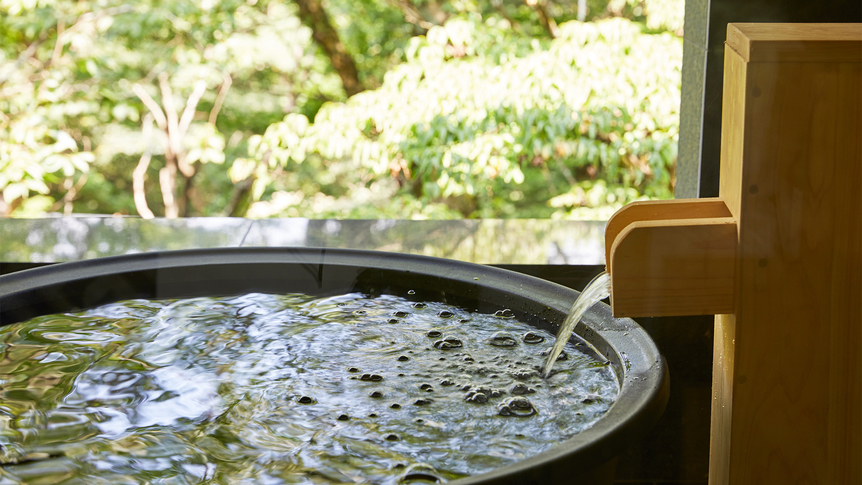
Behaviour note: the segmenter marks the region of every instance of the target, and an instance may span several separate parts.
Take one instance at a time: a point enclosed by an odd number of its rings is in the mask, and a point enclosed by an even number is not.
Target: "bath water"
[[[588,309],[610,295],[611,287],[610,275],[606,272],[602,272],[594,278],[580,294],[574,303],[566,319],[560,328],[554,345],[545,362],[542,372],[542,376],[548,376],[563,349],[568,342],[577,324]]]
[[[543,452],[589,427],[609,409],[620,391],[613,370],[570,344],[549,378],[541,378],[543,353],[554,336],[513,319],[510,311],[482,314],[439,303],[410,301],[399,297],[352,294],[323,298],[300,295],[249,294],[235,297],[121,302],[74,314],[46,316],[0,328],[0,483],[85,483],[89,484],[186,483],[365,483],[392,484],[450,480],[485,472]]]

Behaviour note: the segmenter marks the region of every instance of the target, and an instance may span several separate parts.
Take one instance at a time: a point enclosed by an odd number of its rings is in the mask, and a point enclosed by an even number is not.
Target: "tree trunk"
[[[330,59],[334,68],[341,78],[345,91],[349,97],[365,90],[358,77],[358,72],[354,61],[346,51],[328,17],[320,0],[294,0],[299,8],[299,16],[302,22],[312,30],[312,35],[314,40]]]
[[[248,211],[252,203],[252,189],[255,178],[253,175],[249,178],[234,184],[234,190],[232,198],[226,209],[227,215],[231,217],[244,217]]]
[[[543,27],[551,38],[557,38],[559,34],[559,29],[554,19],[549,13],[543,0],[525,0],[526,4],[535,10]]]
[[[165,210],[165,218],[176,219],[179,215],[179,210],[175,200],[175,196],[174,192],[176,185],[177,166],[175,160],[166,156],[166,166],[160,169],[159,174],[160,184]]]

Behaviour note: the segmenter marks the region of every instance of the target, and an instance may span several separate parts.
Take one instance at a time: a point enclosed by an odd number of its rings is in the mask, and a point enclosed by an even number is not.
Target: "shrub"
[[[360,93],[345,102],[324,104],[312,122],[301,114],[291,114],[249,141],[250,155],[240,163],[257,173],[255,214],[317,216],[322,212],[332,216],[349,217],[376,205],[397,217],[421,217],[412,201],[431,207],[445,206],[448,210],[430,212],[445,216],[457,213],[467,217],[606,217],[607,210],[641,197],[671,198],[678,131],[679,87],[682,52],[681,39],[668,33],[645,34],[639,24],[619,17],[591,23],[571,22],[560,25],[560,37],[547,42],[519,38],[500,20],[461,16],[412,39],[405,62],[387,73],[380,89]],[[359,190],[379,191],[382,197],[349,200]],[[405,212],[393,211],[393,200],[402,200],[408,207]],[[308,200],[330,201],[313,205]]]

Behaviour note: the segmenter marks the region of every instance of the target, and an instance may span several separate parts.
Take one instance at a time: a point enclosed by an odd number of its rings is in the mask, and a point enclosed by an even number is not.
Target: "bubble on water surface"
[[[459,348],[463,346],[462,340],[452,337],[448,337],[434,343],[434,347],[441,350],[450,350],[455,348]]]
[[[517,345],[517,340],[510,334],[506,332],[497,332],[488,339],[488,343],[494,346],[501,347],[512,347]]]
[[[552,377],[544,381],[535,374],[544,360],[532,342],[551,340],[551,334],[516,321],[505,312],[496,317],[434,302],[423,302],[426,311],[407,312],[413,302],[388,295],[369,297],[353,293],[334,297],[252,294],[233,297],[112,304],[77,316],[44,317],[22,327],[0,329],[0,346],[13,345],[20,362],[0,361],[0,374],[11,374],[14,367],[21,380],[5,385],[0,405],[19,413],[12,418],[27,441],[10,436],[4,450],[20,449],[19,456],[34,455],[48,449],[70,465],[70,479],[87,483],[165,481],[237,480],[241,477],[327,477],[338,482],[361,477],[363,483],[395,485],[411,469],[408,482],[449,481],[497,468],[548,449],[587,427],[613,404],[618,388],[611,368],[568,345],[569,360],[555,365]],[[488,343],[502,331],[515,345],[499,347]],[[49,387],[30,384],[51,375]],[[529,396],[528,408],[511,399]],[[505,453],[495,448],[506,439]]]
[[[524,334],[523,339],[524,342],[530,344],[535,344],[540,343],[544,341],[544,337],[534,332],[528,332]]]
[[[516,379],[521,380],[527,380],[533,377],[538,376],[538,371],[527,369],[520,369],[510,374]]]
[[[526,384],[519,382],[512,386],[509,392],[514,395],[520,395],[531,394],[537,392],[533,389],[528,387]]]
[[[438,472],[432,466],[425,464],[415,464],[406,468],[402,475],[398,479],[398,484],[441,483],[444,481],[438,476]]]
[[[514,398],[499,406],[498,411],[500,416],[529,417],[535,415],[537,411],[529,400],[520,397],[518,398]]]

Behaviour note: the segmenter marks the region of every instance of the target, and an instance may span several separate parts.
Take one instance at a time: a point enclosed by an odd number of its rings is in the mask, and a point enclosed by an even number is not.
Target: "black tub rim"
[[[0,277],[0,326],[44,314],[59,313],[54,308],[84,309],[73,302],[83,302],[88,307],[128,298],[113,298],[102,295],[77,295],[75,291],[98,279],[125,278],[130,275],[156,275],[156,285],[172,286],[169,281],[158,282],[158,274],[168,274],[181,279],[198,271],[215,274],[229,273],[245,266],[261,274],[281,267],[301,267],[307,278],[324,280],[324,271],[378,271],[382,274],[451,282],[466,292],[474,291],[471,298],[482,298],[487,291],[505,299],[505,305],[553,322],[558,327],[577,295],[576,291],[548,281],[500,268],[435,257],[378,251],[303,247],[275,248],[217,248],[139,253],[63,263],[25,270]],[[459,485],[474,485],[490,483],[532,483],[537,478],[536,471],[546,466],[564,466],[571,469],[575,479],[579,468],[596,466],[611,460],[652,428],[663,412],[669,396],[669,379],[666,365],[658,349],[646,332],[630,318],[613,318],[609,306],[602,304],[594,305],[578,325],[575,332],[604,353],[616,370],[621,389],[616,401],[604,416],[591,427],[542,453],[486,473],[450,482]],[[136,288],[106,288],[106,292],[135,292]],[[169,291],[182,292],[183,281],[178,281]],[[241,277],[236,273],[225,276],[229,280]],[[149,298],[171,297],[154,295]]]

